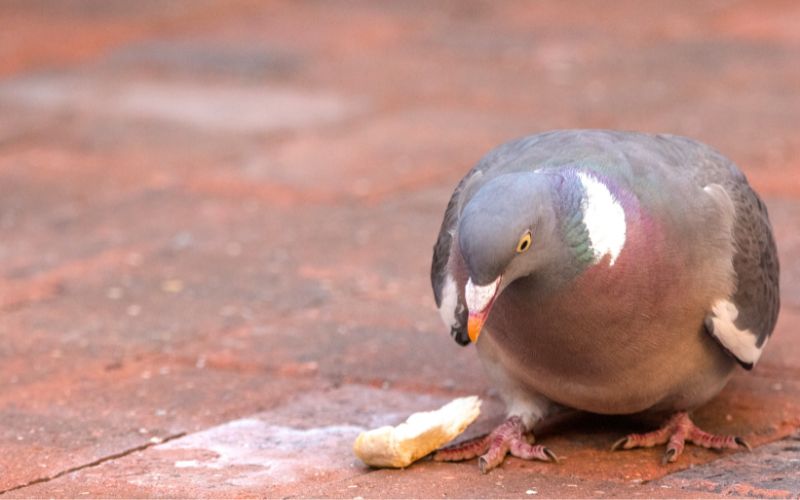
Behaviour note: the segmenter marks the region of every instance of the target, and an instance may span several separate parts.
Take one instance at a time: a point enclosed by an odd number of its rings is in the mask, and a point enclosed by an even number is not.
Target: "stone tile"
[[[213,40],[200,36],[187,36],[177,40],[171,37],[160,39],[149,39],[125,45],[108,53],[104,58],[97,61],[93,66],[106,74],[128,73],[135,71],[148,74],[156,73],[195,78],[230,79],[245,81],[260,82],[267,78],[274,79],[290,77],[307,66],[304,53],[283,48],[267,43],[240,44],[233,41]]]
[[[653,486],[629,479],[599,480],[573,476],[551,475],[548,469],[534,472],[528,469],[509,465],[486,476],[479,474],[474,463],[458,464],[445,464],[426,462],[405,470],[382,470],[358,477],[321,484],[310,484],[296,496],[303,498],[422,498],[632,498],[719,498],[721,495],[701,490],[683,490],[669,485]]]
[[[352,453],[352,444],[358,433],[365,429],[403,421],[409,412],[437,407],[450,399],[438,396],[377,389],[351,385],[328,391],[312,391],[298,396],[274,410],[231,421],[127,456],[105,462],[98,466],[74,472],[47,483],[17,490],[9,496],[35,496],[46,494],[62,497],[78,496],[87,490],[90,496],[102,496],[106,490],[128,497],[164,496],[168,497],[269,496],[284,496],[300,485],[363,475],[366,471]]]
[[[165,24],[174,27],[190,20],[196,23],[210,16],[219,17],[225,15],[226,9],[216,9],[210,2],[175,2],[167,9],[155,2],[143,2],[132,7],[121,1],[103,2],[86,1],[74,6],[66,7],[41,1],[27,2],[14,1],[3,4],[0,14],[7,22],[7,27],[0,36],[1,76],[28,71],[46,70],[56,66],[80,64],[99,56],[109,49],[146,36]]]
[[[800,353],[796,336],[797,326],[800,322],[800,312],[794,306],[783,306],[774,332],[764,353],[763,359],[753,373],[762,374],[775,378],[779,382],[785,379],[796,379],[800,373],[800,363],[797,358]]]
[[[5,423],[0,433],[0,444],[6,452],[0,460],[0,492],[30,483],[41,482],[47,486],[49,480],[67,471],[160,442],[182,434],[208,427],[277,403],[291,393],[306,391],[321,384],[301,377],[289,379],[233,370],[217,370],[171,364],[166,360],[148,360],[95,368],[96,363],[85,363],[81,373],[66,377],[50,378],[4,393],[0,419]]]
[[[655,483],[658,486],[668,486],[674,490],[693,491],[705,491],[726,496],[771,498],[797,498],[800,494],[800,436],[796,435],[791,437],[762,447],[749,454],[738,454],[723,458],[711,464],[690,469],[671,475]]]
[[[800,213],[800,203],[795,199],[784,198],[782,199],[768,199],[767,204],[779,252],[781,267],[781,291],[782,305],[784,309],[790,308],[796,311],[800,308],[800,267],[797,263],[800,255],[800,237],[795,230]]]
[[[800,394],[797,238],[800,139],[793,133],[798,109],[797,8],[790,2],[738,3],[684,2],[678,10],[633,0],[597,8],[590,3],[373,2],[265,4],[245,0],[230,2],[78,2],[5,2],[0,7],[6,27],[0,34],[0,301],[0,383],[0,449],[0,490],[42,479],[14,496],[276,496],[377,497],[662,496],[779,495],[791,491],[791,451],[765,444],[797,432]],[[369,471],[354,463],[348,447],[356,428],[373,425],[371,418],[397,419],[465,392],[480,393],[494,406],[469,433],[488,429],[501,412],[472,349],[454,346],[433,307],[426,269],[442,211],[457,180],[487,149],[512,137],[547,129],[577,126],[670,131],[704,139],[738,162],[769,205],[781,255],[783,312],[762,363],[751,373],[739,373],[717,399],[697,413],[698,422],[712,431],[742,434],[760,447],[752,456],[689,449],[679,465],[660,467],[658,449],[611,454],[605,450],[618,436],[649,425],[625,419],[574,415],[538,428],[539,439],[567,458],[558,468],[512,460],[489,476],[477,475],[474,464],[417,464],[405,471]],[[188,435],[157,447],[151,440],[184,434]],[[297,461],[315,445],[314,462]],[[285,465],[270,471],[268,461]]]
[[[560,465],[526,462],[509,458],[503,467],[486,476],[479,475],[473,460],[464,464],[440,464],[422,461],[405,471],[369,471],[354,458],[350,449],[353,439],[362,429],[400,422],[412,411],[434,408],[450,399],[446,397],[350,385],[333,390],[307,392],[272,410],[233,421],[65,475],[48,482],[14,491],[10,496],[76,496],[88,491],[92,497],[109,490],[126,497],[164,496],[169,497],[263,495],[273,497],[286,495],[348,497],[358,496],[401,497],[438,496],[444,489],[450,497],[518,497],[523,494],[550,496],[703,497],[720,491],[706,491],[705,483],[647,482],[670,472],[713,460],[720,454],[688,448],[682,464],[666,467],[659,465],[656,449],[613,454],[606,449],[615,436],[630,428],[632,422],[624,419],[578,415],[554,422],[540,434],[540,441],[557,450],[565,461]],[[702,426],[719,419],[718,430],[735,432],[719,413],[730,410],[724,396],[713,415],[705,410],[697,417]],[[483,428],[498,418],[501,406],[487,399],[487,408],[476,427]],[[750,454],[727,453],[728,461]]]
[[[7,81],[0,85],[0,99],[37,108],[45,108],[56,114],[80,113],[89,115],[95,120],[114,118],[160,121],[186,127],[241,134],[266,132],[334,123],[350,116],[360,107],[357,103],[328,92],[301,91],[297,89],[269,87],[262,85],[238,86],[196,82],[191,80],[177,81],[153,81],[85,79],[68,76],[60,77],[49,76],[27,77]]]

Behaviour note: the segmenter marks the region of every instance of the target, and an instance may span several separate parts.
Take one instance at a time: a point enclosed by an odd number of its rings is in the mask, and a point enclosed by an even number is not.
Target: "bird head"
[[[520,278],[531,276],[547,264],[562,246],[556,237],[556,217],[552,201],[550,176],[529,172],[520,172],[501,175],[489,181],[480,188],[465,206],[459,219],[458,234],[459,248],[466,264],[469,276],[464,292],[468,310],[468,334],[471,341],[476,342],[496,300],[506,288]]]

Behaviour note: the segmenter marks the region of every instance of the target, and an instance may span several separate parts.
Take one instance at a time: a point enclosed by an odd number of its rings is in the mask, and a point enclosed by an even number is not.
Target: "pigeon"
[[[612,450],[667,445],[663,463],[676,461],[687,442],[713,449],[750,448],[741,437],[709,434],[693,424],[689,413],[718,395],[739,365],[748,371],[757,363],[776,323],[779,310],[779,264],[767,208],[735,164],[710,147],[683,136],[601,130],[559,130],[532,135],[502,145],[489,152],[459,183],[447,206],[433,254],[431,277],[437,307],[454,340],[461,345],[474,344],[487,376],[506,404],[508,418],[489,435],[438,450],[433,458],[444,462],[476,458],[483,473],[501,464],[507,454],[526,459],[558,461],[551,449],[533,443],[532,427],[538,422],[564,408],[601,414],[657,416],[665,425],[651,433],[627,435],[612,446]]]

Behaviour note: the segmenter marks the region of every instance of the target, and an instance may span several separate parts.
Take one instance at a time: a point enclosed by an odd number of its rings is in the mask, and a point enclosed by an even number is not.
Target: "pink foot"
[[[631,434],[615,442],[612,447],[612,451],[620,449],[630,449],[640,447],[652,447],[663,444],[667,444],[667,448],[662,461],[664,464],[674,462],[683,452],[686,440],[701,447],[719,450],[743,447],[750,450],[750,446],[740,437],[710,434],[698,428],[691,420],[687,412],[678,412],[663,426],[657,430],[643,434]]]
[[[479,456],[478,463],[481,473],[486,473],[502,463],[507,453],[519,458],[530,460],[537,460],[558,462],[556,455],[546,447],[539,445],[534,446],[527,441],[525,427],[520,417],[514,416],[509,418],[488,435],[470,440],[438,450],[432,460],[441,461],[458,461],[467,460]]]

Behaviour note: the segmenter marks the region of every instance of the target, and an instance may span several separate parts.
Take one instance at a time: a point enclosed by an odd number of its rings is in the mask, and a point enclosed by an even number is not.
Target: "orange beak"
[[[468,335],[472,343],[476,343],[481,332],[489,312],[490,307],[483,311],[475,313],[470,313],[468,317]]]
[[[465,297],[469,312],[467,330],[468,335],[472,343],[477,342],[479,336],[500,291],[500,283],[503,276],[499,276],[496,280],[489,284],[484,286],[475,286],[470,278],[465,288]]]

